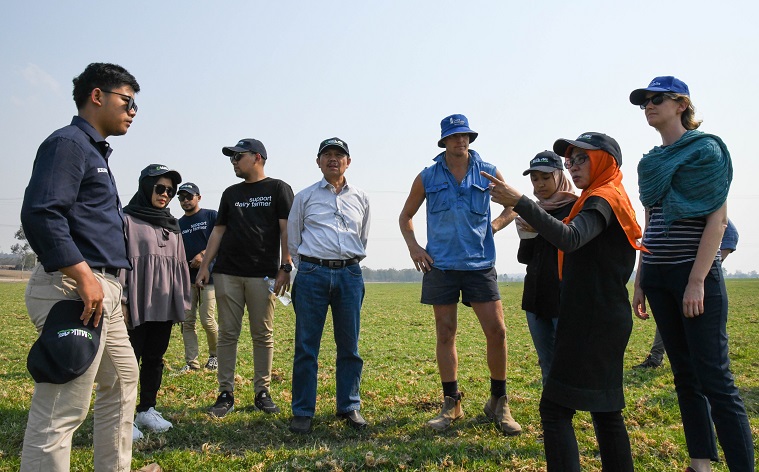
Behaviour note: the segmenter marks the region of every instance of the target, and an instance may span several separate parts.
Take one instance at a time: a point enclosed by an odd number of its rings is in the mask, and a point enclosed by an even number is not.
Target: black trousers
[[[164,366],[163,357],[167,350],[170,339],[173,322],[167,321],[165,322],[146,322],[129,331],[130,342],[135,352],[138,364],[140,365],[139,386],[140,391],[138,404],[136,408],[136,412],[143,412],[156,405],[157,394],[161,385]]]
[[[546,456],[548,472],[581,472],[578,446],[572,421],[576,411],[541,397],[540,412],[544,433],[544,447]],[[630,472],[634,471],[629,438],[621,411],[611,412],[591,412],[592,417],[600,452],[603,471]]]

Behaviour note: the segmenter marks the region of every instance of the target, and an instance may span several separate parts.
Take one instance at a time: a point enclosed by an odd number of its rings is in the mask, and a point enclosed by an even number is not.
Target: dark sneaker
[[[657,368],[662,366],[663,360],[655,358],[649,354],[645,360],[640,364],[633,366],[634,369],[640,369]]]
[[[199,370],[199,367],[194,367],[188,364],[184,365],[179,371],[180,374],[190,373],[191,372]]]
[[[216,356],[210,356],[207,362],[204,367],[205,369],[215,371],[218,369],[218,360]]]
[[[264,390],[256,394],[255,401],[255,405],[258,409],[263,411],[268,414],[279,413],[280,409],[272,400],[270,396],[268,391]]]
[[[209,413],[213,416],[220,418],[223,417],[230,412],[234,410],[234,399],[233,395],[229,392],[223,391],[218,397],[216,402],[213,406],[209,408]]]

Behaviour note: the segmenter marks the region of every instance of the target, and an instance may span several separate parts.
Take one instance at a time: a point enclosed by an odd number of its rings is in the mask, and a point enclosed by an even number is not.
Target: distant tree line
[[[412,283],[421,283],[423,274],[415,269],[372,269],[366,266],[362,266],[363,277],[366,282],[381,282]],[[523,280],[524,275],[520,274],[502,274],[498,275],[498,282],[518,282]]]

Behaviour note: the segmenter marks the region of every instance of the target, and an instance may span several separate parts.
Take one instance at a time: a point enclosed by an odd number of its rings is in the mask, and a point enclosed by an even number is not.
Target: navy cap
[[[222,147],[222,153],[226,156],[231,156],[238,152],[251,152],[260,154],[263,159],[267,159],[266,149],[261,141],[251,138],[245,138],[247,139],[242,139],[234,146]]]
[[[200,193],[199,189],[197,185],[191,182],[187,182],[178,187],[177,193],[182,192],[186,192],[193,195],[200,195]]]
[[[530,161],[530,168],[524,171],[522,175],[527,175],[533,171],[538,171],[548,173],[552,173],[555,169],[563,170],[563,163],[561,157],[557,154],[551,151],[546,150],[538,154],[532,159]]]
[[[331,147],[340,149],[345,152],[346,155],[350,156],[350,154],[347,143],[343,140],[337,137],[333,137],[325,140],[320,143],[318,153],[317,151],[317,156],[321,155],[326,149]]]
[[[469,128],[468,120],[464,114],[453,114],[443,119],[440,124],[441,128],[441,137],[438,143],[438,147],[445,148],[445,144],[443,143],[443,139],[454,134],[469,134],[470,138],[470,143],[477,139],[478,133]]]
[[[663,76],[654,78],[646,88],[637,89],[631,92],[629,99],[632,104],[637,105],[641,105],[645,100],[646,92],[667,92],[689,96],[689,90],[687,85],[680,80],[672,76]]]
[[[34,379],[38,383],[46,383],[61,384],[69,382],[82,374],[89,368],[97,354],[103,321],[99,323],[98,327],[93,327],[94,315],[85,327],[80,319],[84,309],[84,303],[80,300],[61,300],[53,305],[47,317],[39,337],[32,346],[27,358],[27,368]]]
[[[621,168],[622,162],[622,156],[620,147],[616,140],[606,134],[595,132],[587,132],[580,135],[576,140],[562,139],[557,140],[553,145],[553,149],[559,156],[567,157],[567,150],[572,146],[584,149],[593,150],[602,150],[610,154]]]
[[[166,166],[161,164],[151,164],[144,168],[141,172],[139,179],[141,181],[148,176],[162,176],[168,174],[167,177],[171,179],[174,185],[176,186],[180,184],[182,180],[181,175],[175,170],[170,169]]]

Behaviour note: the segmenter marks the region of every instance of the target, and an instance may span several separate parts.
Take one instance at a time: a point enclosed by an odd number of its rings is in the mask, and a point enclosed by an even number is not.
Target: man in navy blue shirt
[[[130,344],[121,308],[122,289],[118,279],[119,271],[129,267],[125,241],[123,217],[115,183],[109,167],[110,147],[105,138],[126,134],[137,112],[134,96],[140,89],[136,80],[126,69],[114,64],[92,63],[74,80],[73,95],[78,111],[71,124],[54,132],[39,146],[22,206],[21,220],[28,241],[40,260],[30,279],[26,293],[26,303],[29,315],[37,330],[41,331],[51,307],[62,299],[81,299],[85,306],[81,318],[83,324],[102,325],[100,344],[94,361],[82,375],[64,384],[36,383],[23,444],[21,470],[69,470],[72,435],[85,419],[90,406],[93,383],[97,383],[94,425],[94,470],[130,470],[134,411],[137,392],[138,369],[134,352]]]
[[[191,308],[185,311],[185,320],[182,324],[182,332],[185,349],[185,356],[186,364],[180,372],[188,372],[201,369],[198,359],[199,349],[195,323],[198,316],[205,331],[208,344],[209,356],[204,368],[217,371],[218,365],[217,355],[218,327],[215,316],[216,310],[216,302],[212,276],[203,289],[193,286]],[[202,198],[197,185],[191,182],[186,182],[179,187],[177,196],[185,215],[178,220],[180,226],[187,258],[190,269],[190,279],[195,280],[217,217],[217,211],[208,209],[202,209],[199,204]],[[211,271],[213,266],[211,262]]]

